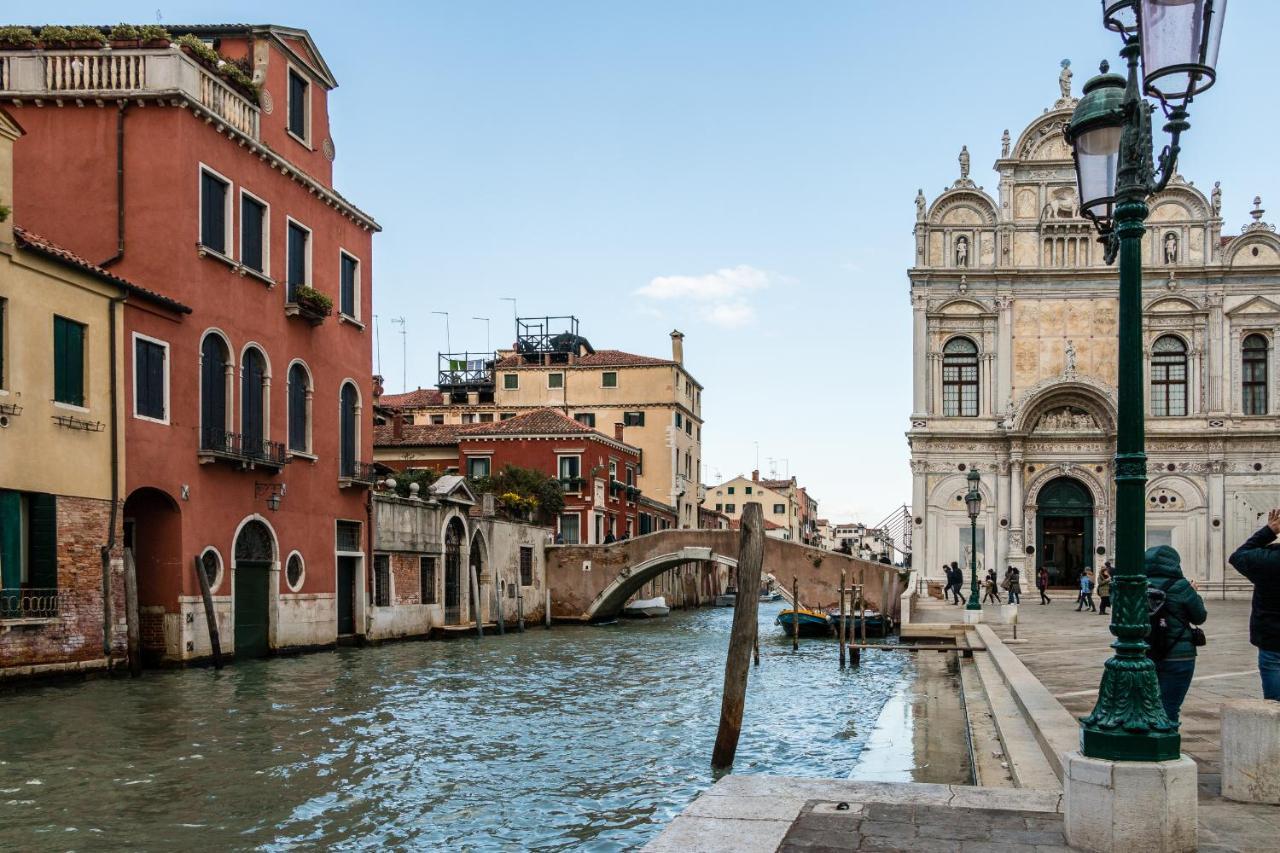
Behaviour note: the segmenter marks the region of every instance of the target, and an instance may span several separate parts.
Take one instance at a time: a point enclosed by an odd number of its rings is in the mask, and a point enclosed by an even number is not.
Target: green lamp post
[[[982,607],[980,601],[977,574],[977,550],[976,521],[980,513],[982,498],[979,486],[980,476],[976,468],[971,466],[967,478],[969,489],[965,497],[966,506],[971,523],[971,586],[970,595],[965,609],[969,611],[981,611]]]
[[[1175,173],[1181,133],[1189,129],[1187,105],[1212,84],[1226,0],[1103,0],[1104,27],[1122,35],[1128,76],[1110,74],[1104,61],[1100,75],[1089,80],[1064,132],[1075,159],[1081,211],[1097,228],[1107,264],[1119,257],[1118,423],[1115,461],[1116,535],[1111,629],[1115,654],[1106,662],[1094,711],[1082,719],[1081,745],[1084,756],[1108,760],[1161,761],[1179,758],[1179,728],[1163,712],[1154,665],[1146,656],[1149,622],[1144,568],[1146,471],[1142,345],[1142,241],[1149,197],[1163,190]],[[1155,164],[1152,155],[1151,107],[1143,93],[1158,98],[1168,120],[1163,128],[1171,137]],[[1138,78],[1139,57],[1143,66],[1142,88]]]

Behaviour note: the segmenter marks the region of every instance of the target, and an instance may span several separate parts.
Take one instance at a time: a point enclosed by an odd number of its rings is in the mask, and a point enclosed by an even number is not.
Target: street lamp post
[[[1149,623],[1144,566],[1146,457],[1145,453],[1142,342],[1142,245],[1148,198],[1164,189],[1175,173],[1181,133],[1189,128],[1187,108],[1194,96],[1212,86],[1226,0],[1103,0],[1104,25],[1123,36],[1127,75],[1110,74],[1104,61],[1100,75],[1088,81],[1065,131],[1075,159],[1081,211],[1097,228],[1107,264],[1119,257],[1118,423],[1115,462],[1116,504],[1116,538],[1111,629],[1115,654],[1106,661],[1095,708],[1082,722],[1081,749],[1088,758],[1125,761],[1167,761],[1180,757],[1179,727],[1163,712],[1154,665],[1146,656]],[[1143,94],[1158,98],[1167,118],[1164,128],[1171,138],[1155,164],[1152,155],[1151,106]],[[1143,64],[1143,87],[1139,88],[1138,63]]]
[[[967,479],[969,485],[969,489],[965,497],[966,506],[971,523],[971,586],[970,595],[965,608],[968,611],[976,611],[981,612],[982,608],[980,600],[977,573],[977,546],[976,523],[981,508],[982,498],[979,486],[980,476],[976,468],[971,466]]]

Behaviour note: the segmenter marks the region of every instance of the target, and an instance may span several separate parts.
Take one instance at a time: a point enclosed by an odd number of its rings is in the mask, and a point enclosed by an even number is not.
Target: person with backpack
[[[1020,603],[1020,591],[1019,570],[1013,566],[1008,566],[1006,572],[1002,586],[1008,593],[1008,604],[1016,604]]]
[[[990,601],[997,604],[1001,602],[997,591],[998,581],[996,570],[993,568],[988,570],[984,580],[984,594],[983,603]]]
[[[1040,595],[1040,604],[1045,605],[1051,603],[1051,599],[1047,594],[1047,590],[1049,583],[1049,575],[1048,571],[1044,566],[1040,566],[1036,574],[1036,585]]]
[[[954,598],[950,603],[958,605],[963,603],[962,593],[963,579],[963,572],[959,567],[957,562],[953,561],[948,568],[949,588]]]
[[[1111,575],[1111,568],[1108,560],[1100,570],[1097,582],[1097,590],[1099,597],[1099,615],[1106,615],[1107,609],[1110,605]]]
[[[1080,576],[1080,589],[1078,599],[1077,613],[1086,608],[1090,613],[1096,609],[1093,601],[1092,594],[1093,577],[1089,569],[1085,567]]]
[[[1167,544],[1148,548],[1144,556],[1144,566],[1148,584],[1148,607],[1151,625],[1147,640],[1149,658],[1154,662],[1164,711],[1171,721],[1178,722],[1181,706],[1190,687],[1196,664],[1196,646],[1204,644],[1204,634],[1197,627],[1207,619],[1206,609],[1194,583],[1184,577],[1178,552]]]
[[[1258,648],[1258,664],[1264,700],[1280,701],[1280,549],[1269,547],[1280,534],[1280,509],[1272,509],[1269,514],[1267,524],[1258,530],[1229,557],[1230,564],[1253,584],[1253,590],[1249,629],[1250,643]]]

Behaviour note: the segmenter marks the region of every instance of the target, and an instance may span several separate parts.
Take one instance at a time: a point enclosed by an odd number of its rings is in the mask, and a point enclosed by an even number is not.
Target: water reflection
[[[305,846],[623,851],[646,841],[712,782],[710,766],[731,610],[704,610],[606,627],[563,627],[483,640],[400,644],[233,665],[220,672],[201,669],[33,688],[0,697],[0,848],[32,850],[96,847],[278,849]],[[869,654],[861,668],[839,671],[833,644],[806,640],[797,655],[772,621],[780,603],[761,606],[761,666],[753,671],[736,771],[843,777],[851,775],[881,709],[915,669],[907,654]]]

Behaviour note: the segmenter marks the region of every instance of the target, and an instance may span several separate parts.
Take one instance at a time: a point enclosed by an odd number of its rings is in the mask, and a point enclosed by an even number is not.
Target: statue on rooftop
[[[970,156],[967,150],[967,146],[963,146],[959,155],[960,173],[961,180],[965,180],[969,178],[970,164]]]
[[[1071,92],[1071,82],[1073,74],[1070,68],[1070,59],[1063,59],[1060,64],[1062,69],[1059,76],[1059,83],[1062,100],[1068,100],[1072,97]]]
[[[926,206],[926,200],[924,195],[922,189],[919,189],[915,200],[917,220],[922,222],[925,218]]]
[[[1006,128],[1003,132],[1001,140],[1001,157],[1008,157],[1010,152],[1011,140],[1009,130]]]
[[[1220,181],[1215,181],[1214,187],[1211,193],[1211,208],[1214,216],[1220,215],[1221,207],[1221,194]]]

